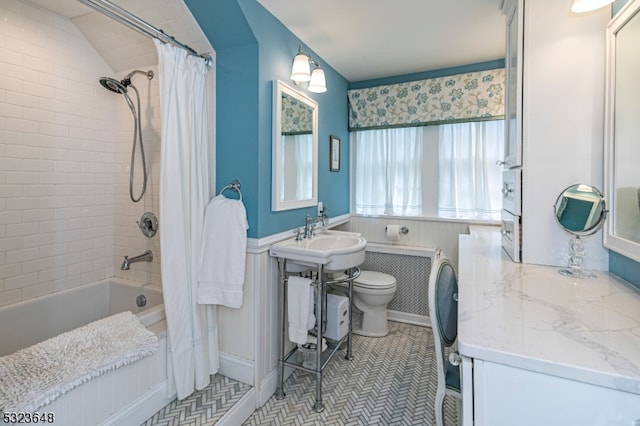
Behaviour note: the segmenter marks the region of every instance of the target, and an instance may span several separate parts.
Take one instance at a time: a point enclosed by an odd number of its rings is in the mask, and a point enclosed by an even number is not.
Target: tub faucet
[[[147,262],[151,262],[153,259],[153,255],[151,251],[147,249],[147,251],[140,255],[130,258],[128,256],[124,256],[124,258],[123,262],[121,266],[121,270],[129,270],[132,263],[140,262],[144,261]]]

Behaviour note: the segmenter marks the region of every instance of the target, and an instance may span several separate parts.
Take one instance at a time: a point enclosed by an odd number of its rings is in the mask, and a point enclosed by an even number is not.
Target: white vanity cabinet
[[[501,249],[501,236],[497,227],[472,227],[471,234],[460,236],[459,269],[458,348],[462,360],[463,422],[465,426],[518,426],[615,425],[640,426],[640,291],[609,272],[597,271],[597,278],[577,279],[560,275],[556,267],[513,263]]]
[[[465,401],[473,401],[473,414],[472,421],[465,421],[464,425],[487,426],[509,425],[528,426],[565,426],[569,425],[636,426],[640,425],[640,395],[550,375],[481,360],[473,360],[473,382],[472,395],[466,395]]]

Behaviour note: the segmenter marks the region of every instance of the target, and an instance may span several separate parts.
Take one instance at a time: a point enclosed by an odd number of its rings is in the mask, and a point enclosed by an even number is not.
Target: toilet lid
[[[376,288],[383,289],[392,287],[396,286],[396,279],[391,275],[375,271],[361,271],[361,275],[356,279],[354,281],[354,286],[364,288]]]

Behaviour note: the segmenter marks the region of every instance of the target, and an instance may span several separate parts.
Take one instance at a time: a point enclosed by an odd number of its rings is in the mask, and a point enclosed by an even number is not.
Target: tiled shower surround
[[[128,189],[130,154],[134,119],[122,95],[107,91],[97,82],[102,75],[121,79],[126,72],[114,73],[71,21],[24,1],[4,0],[0,4],[0,306],[114,276],[160,283],[159,253],[159,234],[149,240],[139,231],[136,222],[145,211],[158,213],[158,189],[160,130],[157,78],[150,82],[141,74],[132,79],[141,95],[143,137],[150,171],[147,195],[136,205],[129,200]],[[123,255],[137,255],[150,248],[156,257],[153,263],[137,263],[128,271],[119,271]],[[136,175],[141,178],[141,164],[136,164]],[[139,191],[139,178],[133,192]]]

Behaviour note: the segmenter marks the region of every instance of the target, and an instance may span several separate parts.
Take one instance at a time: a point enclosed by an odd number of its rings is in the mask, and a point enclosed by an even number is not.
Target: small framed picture
[[[341,140],[337,136],[331,135],[330,138],[330,171],[335,172],[340,171],[340,144]]]

